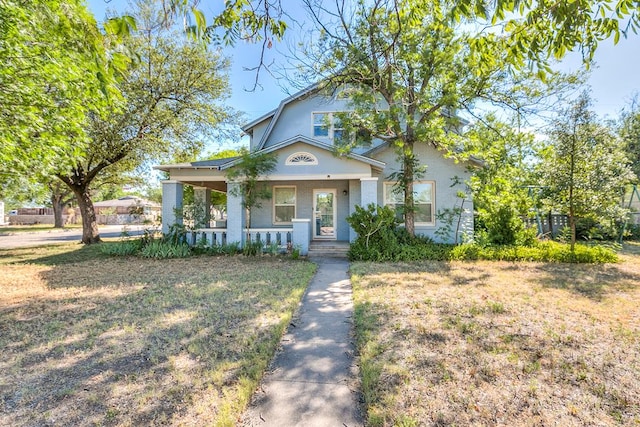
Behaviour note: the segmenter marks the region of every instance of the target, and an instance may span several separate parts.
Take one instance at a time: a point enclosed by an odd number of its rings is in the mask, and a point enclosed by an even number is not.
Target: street
[[[76,242],[80,243],[82,235],[82,229],[78,228],[59,230],[36,231],[30,232],[18,232],[10,234],[3,234],[1,227],[0,230],[0,249],[7,249],[23,247],[28,247],[77,241]],[[143,229],[151,227],[147,225],[107,225],[99,227],[100,237],[117,237],[121,235],[125,226],[129,235],[139,235],[143,234]]]

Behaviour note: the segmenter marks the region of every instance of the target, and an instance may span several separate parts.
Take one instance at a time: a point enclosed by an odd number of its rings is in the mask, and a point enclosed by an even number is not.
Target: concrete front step
[[[342,257],[340,258],[346,257],[349,249],[349,242],[323,241],[315,241],[310,243],[309,250],[309,256]]]

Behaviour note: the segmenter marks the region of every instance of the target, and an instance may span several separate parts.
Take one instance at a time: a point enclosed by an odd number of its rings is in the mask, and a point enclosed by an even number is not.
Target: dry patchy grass
[[[80,248],[77,244],[0,252],[0,426],[91,425],[121,426],[154,425],[234,425],[272,356],[281,336],[315,268],[313,264],[276,258],[208,257],[158,261],[135,258],[106,258],[95,248]]]
[[[619,264],[597,265],[491,262],[429,262],[405,264],[383,264],[357,263],[352,266],[356,305],[356,323],[363,387],[370,426],[493,425],[511,426],[552,425],[573,426],[640,425],[640,254],[635,247],[629,247]]]

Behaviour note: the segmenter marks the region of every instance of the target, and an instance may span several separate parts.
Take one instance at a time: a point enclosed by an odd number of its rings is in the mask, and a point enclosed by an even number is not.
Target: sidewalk
[[[302,301],[298,316],[294,319],[281,343],[281,350],[276,356],[249,408],[243,418],[244,426],[268,426],[353,427],[363,425],[359,402],[357,379],[357,368],[354,364],[354,346],[352,340],[352,321],[353,307],[351,286],[347,272],[349,265],[347,260],[334,258],[314,258],[319,267]]]

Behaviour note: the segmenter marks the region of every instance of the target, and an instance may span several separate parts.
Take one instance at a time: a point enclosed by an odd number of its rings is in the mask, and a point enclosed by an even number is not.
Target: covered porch
[[[251,209],[250,224],[247,224],[240,182],[229,179],[227,172],[241,163],[240,157],[159,166],[155,168],[169,173],[169,179],[163,182],[162,222],[163,233],[167,233],[173,224],[182,224],[185,219],[175,213],[182,212],[185,184],[194,187],[194,202],[207,207],[201,219],[189,224],[190,234],[189,241],[193,244],[200,242],[207,245],[216,245],[236,243],[242,245],[248,240],[297,249],[301,255],[307,255],[312,241],[349,242],[355,240],[356,235],[346,222],[347,216],[354,212],[356,205],[366,206],[371,203],[377,204],[380,190],[379,180],[386,163],[356,154],[336,155],[332,146],[299,135],[260,151],[266,153],[274,153],[277,160],[274,170],[259,180],[259,185],[265,186],[272,198],[261,201],[261,205]],[[212,192],[226,193],[225,218],[211,218],[210,210]]]
[[[301,255],[308,255],[311,242],[351,242],[357,237],[347,223],[345,218],[355,210],[355,206],[378,202],[378,177],[326,177],[323,181],[312,176],[307,179],[283,180],[271,179],[262,183],[270,188],[272,195],[271,199],[264,200],[261,206],[252,210],[251,227],[247,226],[243,198],[239,190],[240,183],[223,180],[218,180],[211,176],[212,180],[173,179],[162,181],[162,231],[165,235],[174,224],[188,225],[187,240],[189,244],[206,246],[225,245],[236,243],[242,246],[249,239],[253,242],[259,241],[266,247],[276,246],[283,250],[297,248]],[[184,209],[184,185],[192,186],[194,190],[194,200],[198,205],[206,207],[201,218],[187,221],[181,213]],[[216,217],[211,214],[211,195],[214,191],[225,193],[227,197],[224,215]],[[280,194],[280,189],[286,189],[291,194],[286,201]],[[173,173],[171,178],[177,178]]]

